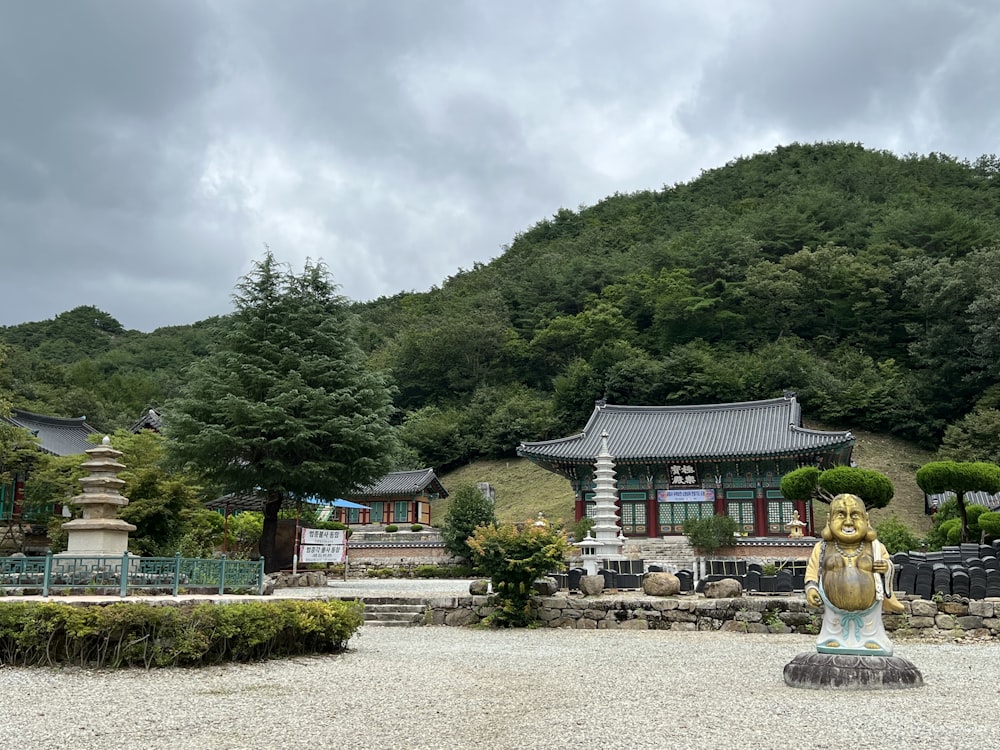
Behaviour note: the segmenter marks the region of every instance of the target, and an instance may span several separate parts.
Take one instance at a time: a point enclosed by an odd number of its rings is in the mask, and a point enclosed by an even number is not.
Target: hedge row
[[[363,621],[363,606],[360,602],[283,600],[272,602],[154,606],[142,603],[116,603],[105,605],[78,606],[56,603],[0,602],[0,665],[37,666],[63,664],[102,668],[135,667],[199,666],[231,661],[253,661],[292,656],[342,652]]]

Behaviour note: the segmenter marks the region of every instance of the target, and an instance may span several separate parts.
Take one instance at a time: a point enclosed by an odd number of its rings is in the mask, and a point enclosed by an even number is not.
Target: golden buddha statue
[[[832,500],[826,526],[822,532],[822,540],[815,545],[808,563],[805,578],[805,592],[807,601],[814,606],[824,605],[823,627],[816,643],[819,653],[838,653],[892,655],[892,647],[884,630],[881,612],[900,613],[905,608],[892,592],[893,567],[887,549],[877,539],[863,502],[856,495],[840,494]]]

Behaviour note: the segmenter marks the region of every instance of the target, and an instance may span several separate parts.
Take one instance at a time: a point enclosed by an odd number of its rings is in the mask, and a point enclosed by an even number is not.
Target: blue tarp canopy
[[[329,501],[316,497],[305,498],[305,501],[312,504],[323,505],[340,508],[365,509],[369,506],[339,498]]]

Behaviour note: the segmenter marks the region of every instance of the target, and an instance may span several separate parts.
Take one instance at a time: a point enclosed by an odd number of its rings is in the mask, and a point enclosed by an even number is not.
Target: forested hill
[[[1000,386],[1000,160],[990,155],[970,164],[939,154],[902,156],[839,143],[786,146],[711,170],[688,183],[609,198],[577,211],[565,209],[516,236],[498,259],[455,274],[429,293],[406,293],[355,306],[359,319],[358,341],[396,381],[401,434],[414,453],[404,459],[443,468],[480,456],[510,456],[519,440],[555,437],[580,429],[598,398],[630,404],[686,404],[765,398],[797,390],[807,416],[827,424],[890,433],[935,447],[950,424],[952,444],[974,435],[999,414]],[[14,404],[56,413],[84,413],[119,422],[172,395],[185,360],[204,350],[211,327],[203,324],[142,334],[112,330],[111,320],[102,322],[108,341],[85,358],[37,357],[44,347],[61,349],[41,323],[0,329],[8,348],[0,386]],[[101,391],[90,376],[123,378],[121,386]],[[170,359],[169,378],[148,375],[159,357]]]

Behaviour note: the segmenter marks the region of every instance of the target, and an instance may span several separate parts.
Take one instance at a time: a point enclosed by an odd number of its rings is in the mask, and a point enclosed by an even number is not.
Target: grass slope
[[[495,512],[501,522],[517,523],[536,518],[540,510],[550,522],[561,521],[568,526],[574,522],[573,494],[569,481],[522,458],[513,458],[505,460],[479,460],[440,477],[442,483],[451,494],[465,483],[489,482],[496,490]],[[431,505],[432,526],[440,526],[450,504],[450,498],[434,501]]]
[[[464,483],[488,482],[496,488],[496,514],[501,522],[520,522],[535,518],[540,510],[551,521],[561,520],[567,527],[573,523],[573,494],[568,480],[542,469],[525,459],[512,458],[505,460],[476,461],[439,477],[445,487],[452,494]],[[894,515],[917,535],[922,537],[931,528],[930,518],[923,513],[923,495],[915,481],[915,472],[921,465],[933,459],[933,453],[892,437],[852,429],[857,440],[853,455],[859,467],[881,471],[892,480],[897,493],[887,508],[871,512],[874,524]],[[450,497],[431,503],[431,523],[440,527],[450,504]],[[825,524],[826,506],[818,502],[815,507],[817,524]],[[833,429],[811,424],[815,429]]]

